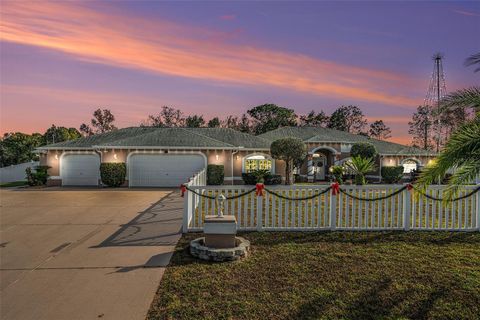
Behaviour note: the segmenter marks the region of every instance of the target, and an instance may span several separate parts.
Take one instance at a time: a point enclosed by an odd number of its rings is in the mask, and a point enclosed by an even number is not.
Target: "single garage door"
[[[61,170],[62,185],[69,186],[94,186],[98,185],[100,174],[99,167],[100,169],[100,159],[98,155],[94,154],[70,154],[62,157]]]
[[[196,154],[134,154],[129,157],[128,163],[129,177],[129,185],[132,187],[176,187],[186,182],[195,174],[205,167],[205,160],[203,156]]]

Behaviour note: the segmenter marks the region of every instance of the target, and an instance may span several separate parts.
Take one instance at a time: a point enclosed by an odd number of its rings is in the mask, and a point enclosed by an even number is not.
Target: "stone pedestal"
[[[204,223],[205,245],[212,248],[234,248],[236,245],[235,241],[236,229],[236,220],[235,216],[231,215],[218,216],[214,215],[206,215]]]

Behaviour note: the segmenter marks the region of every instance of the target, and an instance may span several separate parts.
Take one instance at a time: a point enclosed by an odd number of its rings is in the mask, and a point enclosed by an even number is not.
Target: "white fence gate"
[[[268,186],[263,196],[257,196],[252,186],[206,186],[199,181],[205,181],[205,172],[203,171],[187,184],[188,190],[185,194],[183,232],[202,231],[205,216],[218,214],[219,204],[216,198],[220,193],[230,199],[224,201],[224,214],[236,216],[238,230],[279,231],[323,230],[433,230],[469,231],[480,230],[480,191],[470,196],[446,205],[440,201],[429,199],[423,195],[408,191],[404,185],[391,185],[341,186],[341,191],[335,196],[327,185],[298,186]],[[444,186],[431,186],[427,191],[427,195],[434,198],[440,198]],[[463,196],[477,190],[478,186],[465,186],[458,196]],[[285,198],[301,198],[304,200],[290,200]]]

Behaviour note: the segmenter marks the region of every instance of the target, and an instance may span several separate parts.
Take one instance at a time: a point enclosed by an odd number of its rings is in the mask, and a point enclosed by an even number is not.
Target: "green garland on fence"
[[[375,198],[364,198],[353,195],[340,188],[339,191],[349,197],[357,200],[366,201],[377,201],[387,199],[396,195],[402,192],[408,188],[408,186],[405,186],[391,193],[384,196],[379,197]]]
[[[206,198],[213,200],[217,199],[217,196],[211,196],[200,193],[197,191],[188,187],[189,186],[185,186],[186,190],[190,191],[195,194],[201,197]],[[247,195],[257,190],[254,188],[247,191],[233,196],[227,197],[224,199],[229,200],[236,199]]]
[[[416,191],[423,196],[431,200],[438,201],[444,201],[445,199],[429,195],[422,190],[417,188],[418,187],[413,186],[414,190]],[[480,186],[479,186],[470,192],[462,196],[448,200],[448,202],[452,202],[460,200],[465,199],[473,195],[479,191],[480,191]]]
[[[285,196],[266,188],[264,188],[265,191],[277,197],[287,200],[295,201],[304,200],[309,200],[317,197],[321,195],[326,193],[331,190],[331,187],[329,187],[319,192],[314,194],[310,196],[299,198],[293,198]]]

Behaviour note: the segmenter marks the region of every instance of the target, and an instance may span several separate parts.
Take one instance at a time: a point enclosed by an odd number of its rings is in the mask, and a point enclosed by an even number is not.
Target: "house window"
[[[411,159],[408,159],[404,161],[402,165],[403,165],[404,171],[402,172],[406,173],[409,173],[415,170],[417,170],[418,165],[416,161]]]
[[[253,155],[255,156],[250,156],[245,159],[244,172],[248,173],[257,170],[272,170],[272,160],[265,157],[266,156],[258,155]]]

